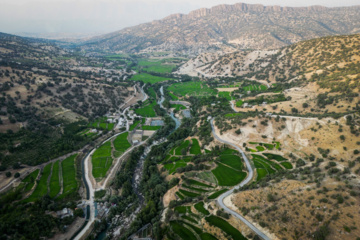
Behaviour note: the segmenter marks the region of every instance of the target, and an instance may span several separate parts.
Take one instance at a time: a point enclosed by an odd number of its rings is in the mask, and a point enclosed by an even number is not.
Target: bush
[[[300,167],[305,165],[306,164],[305,161],[299,158],[296,162],[296,167]]]

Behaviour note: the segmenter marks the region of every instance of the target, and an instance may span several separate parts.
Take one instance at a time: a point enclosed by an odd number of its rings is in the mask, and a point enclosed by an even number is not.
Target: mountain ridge
[[[307,7],[294,7],[266,6],[258,4],[251,4],[239,3],[232,5],[223,4],[210,8],[203,8],[192,11],[188,14],[173,14],[161,19],[127,28],[111,33],[92,38],[79,46],[85,50],[126,51],[164,51],[179,50],[197,53],[206,50],[227,46],[238,49],[275,49],[303,40],[332,35],[342,35],[360,33],[360,18],[359,14],[360,6],[330,8],[316,5]]]

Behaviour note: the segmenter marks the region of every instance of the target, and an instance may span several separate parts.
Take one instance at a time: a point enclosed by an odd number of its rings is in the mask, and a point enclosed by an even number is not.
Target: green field
[[[270,160],[275,160],[279,162],[286,161],[287,161],[287,159],[281,156],[276,154],[264,153],[265,156]]]
[[[242,100],[238,100],[237,102],[236,100],[236,107],[241,107],[242,106],[244,102]]]
[[[221,163],[222,163],[235,169],[241,171],[243,169],[243,165],[239,156],[235,155],[221,155],[220,157]]]
[[[192,145],[190,149],[190,154],[195,154],[193,155],[201,154],[201,151],[199,143],[197,139],[192,139]]]
[[[183,160],[179,159],[171,163],[168,163],[164,165],[165,169],[166,169],[170,172],[168,173],[171,174],[175,172],[177,168],[184,167],[188,164]]]
[[[217,238],[212,235],[208,233],[202,233],[200,236],[201,240],[219,240]]]
[[[115,125],[114,123],[108,123],[107,121],[107,117],[102,117],[96,120],[96,121],[89,124],[89,127],[105,130],[109,130],[109,131],[113,129]],[[92,135],[96,134],[97,133],[93,133]]]
[[[217,179],[218,181],[219,186],[233,186],[241,182],[245,178],[247,174],[244,172],[238,171],[224,165],[218,162],[217,163],[218,167],[211,171]]]
[[[189,186],[185,184],[182,184],[182,188],[183,186],[184,188],[192,190],[197,192],[204,193],[209,191],[207,190],[205,190],[201,188],[193,187]]]
[[[140,120],[136,120],[138,121],[134,121],[134,123],[130,126],[129,131],[133,131],[137,126],[140,122]]]
[[[113,143],[115,150],[119,153],[116,155],[120,156],[118,155],[124,153],[129,147],[130,149],[131,145],[128,141],[127,139],[128,137],[128,132],[126,132],[119,135],[114,139]]]
[[[106,174],[112,164],[111,149],[112,151],[111,143],[112,142],[108,141],[105,143],[97,149],[96,150],[92,156],[92,173],[95,179],[99,179],[105,177]]]
[[[181,239],[186,240],[197,240],[196,236],[188,229],[183,226],[177,222],[173,221],[171,221],[170,224],[171,227],[173,232],[178,235]]]
[[[263,91],[267,90],[267,87],[264,85],[260,85],[255,84],[251,85],[243,87],[244,90],[247,91]]]
[[[187,179],[186,182],[191,185],[195,185],[203,187],[212,188],[214,187],[212,186],[207,184],[191,179]]]
[[[189,206],[177,206],[174,208],[174,212],[175,211],[181,214],[185,214],[187,213],[189,208],[191,207]]]
[[[198,178],[199,178],[207,182],[217,184],[217,181],[215,177],[211,171],[201,171],[203,172],[198,172],[196,173]]]
[[[229,114],[225,114],[225,118],[230,118],[238,116],[241,116],[243,114],[241,113],[227,113]]]
[[[155,99],[156,99],[156,93],[154,89],[152,88],[154,87],[151,87],[147,89],[147,94],[151,97]]]
[[[142,71],[150,72],[163,73],[171,73],[176,66],[173,64],[164,64],[164,61],[162,60],[143,59],[142,60],[141,58],[138,62],[138,66],[141,66]]]
[[[211,224],[209,225],[213,225],[219,228],[227,234],[231,236],[235,240],[246,240],[246,239],[239,231],[226,221],[223,219],[222,218],[211,215],[211,216],[204,218]]]
[[[176,192],[175,194],[182,200],[185,198],[180,192]]]
[[[28,199],[26,199],[26,202],[32,202],[38,199],[39,199],[48,193],[48,183],[47,185],[48,178],[51,172],[51,164],[47,164],[44,168],[40,179],[35,189]]]
[[[237,153],[239,152],[233,149],[227,148],[225,148],[225,149],[221,151],[220,155],[227,155]]]
[[[223,97],[230,101],[231,99],[232,101],[231,93],[229,92],[219,92],[218,95],[218,97]]]
[[[179,99],[179,98],[172,93],[169,93],[169,94],[171,98],[171,100],[175,100],[175,101]]]
[[[256,169],[257,173],[258,177],[257,175],[257,181],[258,181],[260,180],[268,174],[267,170],[263,168],[258,168]]]
[[[49,195],[52,199],[53,198],[59,193],[61,189],[59,175],[59,161],[57,161],[53,163],[53,167],[52,174],[50,180],[50,191]]]
[[[281,162],[280,164],[286,168],[287,169],[293,169],[293,167],[291,163],[287,162]]]
[[[173,108],[178,111],[181,110],[185,109],[187,108],[183,105],[179,104],[172,104],[171,103],[170,108]]]
[[[145,83],[149,83],[153,84],[158,82],[169,81],[167,80],[172,80],[172,78],[156,76],[146,73],[142,73],[134,75],[130,78],[130,80],[137,81],[141,81]]]
[[[149,130],[154,131],[158,130],[163,126],[142,126],[142,130]]]
[[[156,101],[148,102],[150,101],[145,101],[145,106],[141,108],[135,109],[135,113],[143,117],[156,117],[156,112],[154,110],[154,106],[157,104]]]
[[[192,96],[212,96],[217,94],[215,90],[208,87],[205,83],[199,82],[185,82],[183,83],[175,83],[168,87],[168,91],[170,91],[179,96],[187,96],[185,95]]]
[[[26,184],[24,191],[25,192],[29,192],[33,187],[35,185],[35,181],[40,171],[41,170],[37,169],[31,173],[22,180],[23,181],[21,182]]]
[[[256,146],[256,149],[259,151],[264,151],[266,149],[264,147],[260,146]]]
[[[182,149],[187,149],[190,143],[189,140],[187,140],[183,142],[180,146],[175,149],[175,155],[182,155]]]
[[[229,190],[227,189],[223,189],[221,190],[220,190],[212,194],[207,198],[209,199],[215,199],[225,192]]]
[[[67,158],[61,162],[62,171],[63,185],[63,192],[60,196],[60,198],[66,197],[68,195],[74,192],[76,192],[78,185],[76,178],[75,161],[77,154],[76,154]]]
[[[183,195],[189,197],[195,197],[200,196],[200,194],[191,192],[181,189],[178,191]]]
[[[209,215],[210,213],[209,211],[204,208],[204,202],[198,202],[200,203],[196,203],[194,206],[197,211],[205,215]]]

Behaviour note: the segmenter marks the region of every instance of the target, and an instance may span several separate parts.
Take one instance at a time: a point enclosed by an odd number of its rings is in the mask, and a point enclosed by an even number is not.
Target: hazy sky
[[[257,3],[267,5],[293,6],[298,6],[321,5],[330,7],[337,6],[341,6],[360,5],[359,0],[344,0],[340,1],[336,0],[289,0],[287,1],[281,0],[182,0],[0,0],[0,32],[14,33],[21,32],[36,32],[47,33],[58,32],[105,33],[122,29],[122,28],[162,18],[174,13],[188,13],[189,11],[204,7],[211,7],[220,4],[233,4],[238,2],[253,3]]]

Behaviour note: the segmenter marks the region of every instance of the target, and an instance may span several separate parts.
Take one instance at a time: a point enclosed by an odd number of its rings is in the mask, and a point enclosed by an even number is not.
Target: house
[[[69,208],[65,208],[61,210],[56,212],[56,215],[61,218],[70,217],[68,216],[73,216],[73,211]]]

